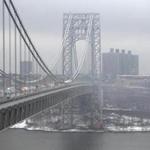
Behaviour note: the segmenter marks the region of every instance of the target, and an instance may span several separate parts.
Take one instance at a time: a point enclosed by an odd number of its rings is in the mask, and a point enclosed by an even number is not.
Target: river
[[[0,150],[150,150],[150,132],[145,133],[147,132],[138,133],[140,132],[132,133],[134,132],[128,133],[76,133],[62,133],[56,132],[34,131],[29,131],[22,129],[8,129],[0,134]]]

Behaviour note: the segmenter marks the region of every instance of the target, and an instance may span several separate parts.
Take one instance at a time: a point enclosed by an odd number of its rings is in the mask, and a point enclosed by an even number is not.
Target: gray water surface
[[[0,150],[150,150],[150,133],[61,133],[37,131],[28,131],[21,129],[9,129],[4,132],[0,133]]]

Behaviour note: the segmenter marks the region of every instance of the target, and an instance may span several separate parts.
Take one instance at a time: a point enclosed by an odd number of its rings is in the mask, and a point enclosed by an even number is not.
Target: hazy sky
[[[150,64],[150,4],[150,0],[13,0],[23,21],[32,39],[43,58],[47,64],[52,64],[56,59],[61,48],[62,32],[62,17],[64,12],[74,12],[72,13],[81,12],[85,13],[88,12],[95,12],[101,14],[102,42],[102,51],[107,51],[111,47],[129,50],[131,50],[136,54],[140,54],[140,69],[141,73],[145,73],[150,74],[150,66],[147,64]]]

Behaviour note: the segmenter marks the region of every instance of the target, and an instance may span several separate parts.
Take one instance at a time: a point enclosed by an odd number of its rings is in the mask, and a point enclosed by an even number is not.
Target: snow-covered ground
[[[112,126],[108,126],[104,129],[107,131],[118,132],[139,132],[146,131],[150,131],[150,126],[143,127],[137,126],[130,126],[126,127]]]
[[[26,128],[27,127],[26,120],[23,121],[12,126],[9,128]]]
[[[104,129],[105,131],[118,132],[135,132],[150,131],[150,120],[148,119],[142,119],[135,117],[134,118],[129,116],[120,116],[116,114],[110,114],[109,116],[105,116],[105,120],[104,125],[105,123]],[[74,126],[74,128],[72,129],[63,129],[65,130],[60,129],[60,130],[53,125],[55,123],[60,119],[62,119],[59,117],[52,117],[51,121],[53,121],[49,124],[46,124],[47,120],[45,119],[43,119],[39,122],[38,120],[35,124],[33,120],[28,119],[21,122],[11,127],[12,128],[22,128],[28,130],[38,130],[47,131],[72,132],[92,132],[96,130],[91,130],[91,129],[87,127],[83,129],[77,129],[78,125]],[[86,127],[86,124],[85,125]]]

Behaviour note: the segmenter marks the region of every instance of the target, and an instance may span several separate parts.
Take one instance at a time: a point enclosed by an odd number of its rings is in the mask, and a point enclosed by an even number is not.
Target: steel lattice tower
[[[101,37],[100,32],[101,34],[100,23],[100,15],[96,13],[65,13],[63,17],[63,62],[63,76],[64,74],[67,78],[71,78],[73,74],[73,60],[72,62],[73,56],[73,52],[75,49],[75,43],[79,40],[84,40],[84,39],[88,41],[90,45],[91,49],[91,69],[91,75],[93,79],[98,79],[100,78],[101,68],[101,62],[100,58],[101,48]]]

